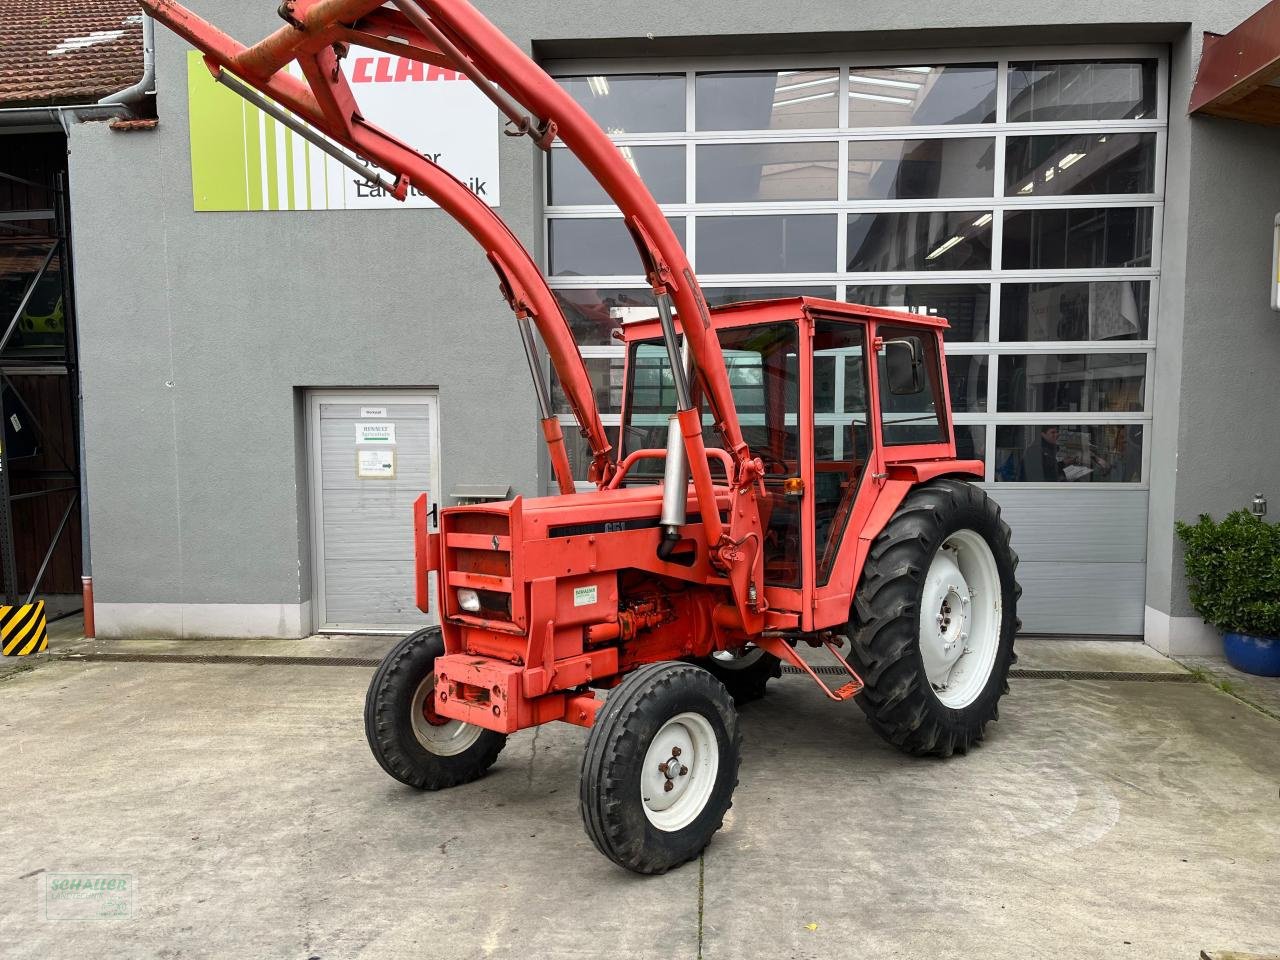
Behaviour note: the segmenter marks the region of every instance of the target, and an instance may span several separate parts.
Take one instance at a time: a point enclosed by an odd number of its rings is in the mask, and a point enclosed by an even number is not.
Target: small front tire
[[[741,740],[734,705],[723,685],[705,669],[689,663],[666,662],[648,665],[628,675],[607,699],[589,733],[580,780],[580,805],[586,831],[599,851],[622,867],[643,874],[659,874],[699,856],[721,825],[737,783]]]
[[[506,735],[440,716],[434,710],[434,662],[445,651],[440,627],[426,627],[402,639],[387,655],[373,676],[367,692],[364,715],[366,736],[374,756],[385,771],[396,780],[418,789],[435,790],[475,781],[489,769],[505,745]]]

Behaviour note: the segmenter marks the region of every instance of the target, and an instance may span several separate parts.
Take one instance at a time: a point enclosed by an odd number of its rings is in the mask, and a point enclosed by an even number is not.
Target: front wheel
[[[963,753],[984,736],[986,724],[998,717],[998,701],[1006,689],[1017,625],[1016,602],[1020,592],[1015,579],[1017,558],[1010,545],[1010,530],[1000,517],[999,508],[979,487],[960,481],[942,478],[923,485],[909,493],[872,545],[857,592],[849,632],[853,639],[850,661],[866,683],[857,700],[876,732],[907,753],[928,755]]]
[[[643,874],[659,874],[699,856],[721,825],[737,782],[740,754],[740,737],[734,705],[724,687],[706,670],[689,663],[667,662],[647,665],[627,676],[609,696],[589,732],[580,781],[580,805],[586,831],[601,853],[624,868]]]
[[[505,745],[506,735],[438,715],[434,706],[435,679],[433,662],[445,652],[440,627],[427,627],[404,638],[389,652],[373,676],[367,692],[364,715],[367,740],[378,763],[393,778],[418,789],[436,790],[476,780],[490,768]]]

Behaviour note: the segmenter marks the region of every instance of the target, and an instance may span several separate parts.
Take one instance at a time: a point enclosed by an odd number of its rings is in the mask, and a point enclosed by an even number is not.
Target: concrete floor
[[[597,854],[582,831],[575,796],[584,730],[557,724],[513,737],[491,775],[476,785],[423,795],[388,780],[367,752],[360,718],[368,668],[51,660],[0,681],[0,782],[10,807],[0,827],[0,957],[400,958],[892,958],[1195,958],[1201,949],[1280,952],[1280,723],[1204,683],[1016,679],[984,747],[946,762],[903,758],[872,735],[854,706],[825,702],[803,677],[788,676],[741,715],[747,743],[734,808],[703,860],[656,879],[626,875]],[[126,872],[136,879],[134,917],[118,921],[46,921],[40,872]],[[1075,653],[1028,643],[1020,667],[1112,669],[1098,644]],[[1141,672],[1157,672],[1138,647],[1117,644],[1113,657],[1142,657]]]
[[[1280,720],[1280,677],[1260,677],[1242,672],[1227,662],[1224,656],[1214,657],[1179,657],[1181,664],[1205,677],[1209,682],[1219,685],[1222,689],[1268,713]]]

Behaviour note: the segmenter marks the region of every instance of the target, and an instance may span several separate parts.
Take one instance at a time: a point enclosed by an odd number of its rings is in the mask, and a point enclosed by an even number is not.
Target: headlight
[[[460,607],[465,611],[474,613],[480,611],[481,607],[480,599],[476,590],[465,588],[458,588],[456,591],[456,596]]]

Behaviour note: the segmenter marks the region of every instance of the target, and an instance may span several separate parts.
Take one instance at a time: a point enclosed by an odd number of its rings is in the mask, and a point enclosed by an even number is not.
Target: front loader
[[[413,515],[418,606],[438,605],[440,623],[401,640],[375,672],[365,704],[366,733],[375,757],[392,778],[429,791],[475,781],[494,763],[510,733],[556,720],[589,728],[580,781],[580,805],[587,833],[604,855],[633,871],[658,874],[698,856],[720,826],[738,779],[740,739],[736,705],[761,696],[785,663],[809,676],[830,700],[857,702],[878,734],[908,753],[945,756],[969,750],[995,717],[1012,659],[1018,589],[1009,529],[982,488],[983,463],[956,458],[940,318],[803,297],[708,307],[681,246],[635,171],[578,103],[464,0],[286,0],[278,9],[286,25],[248,49],[172,0],[139,0],[145,9],[200,50],[213,76],[401,200],[412,187],[436,201],[481,244],[515,319],[528,359],[559,495],[443,509],[433,532],[423,496]],[[544,151],[557,139],[580,159],[621,211],[656,301],[655,317],[623,324],[626,357],[621,425],[614,439],[603,428],[586,369],[563,314],[532,257],[488,207],[442,168],[364,119],[339,64],[353,44],[463,72],[507,115],[509,135],[527,135]],[[536,340],[540,338],[591,451],[591,492],[576,492]],[[840,679],[812,665],[814,654],[828,656]]]

